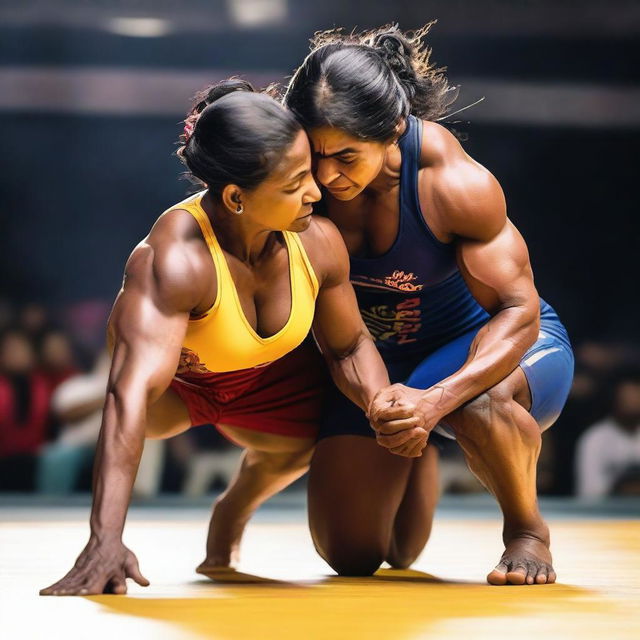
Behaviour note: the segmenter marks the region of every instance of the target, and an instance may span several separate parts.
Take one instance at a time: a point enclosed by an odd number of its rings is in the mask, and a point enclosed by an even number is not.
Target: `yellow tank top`
[[[297,233],[283,231],[288,253],[291,297],[290,315],[284,327],[274,335],[264,338],[257,334],[245,316],[224,254],[218,242],[208,217],[201,205],[203,191],[172,207],[168,211],[177,209],[186,210],[196,219],[211,253],[217,274],[217,294],[212,307],[202,316],[190,320],[184,341],[178,374],[187,373],[225,372],[251,368],[267,364],[282,357],[301,344],[311,328],[319,286],[312,266]]]

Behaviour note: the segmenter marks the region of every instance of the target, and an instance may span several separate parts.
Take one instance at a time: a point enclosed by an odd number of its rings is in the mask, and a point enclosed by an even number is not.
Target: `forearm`
[[[130,394],[122,395],[117,392],[108,392],[106,399],[102,427],[98,443],[93,478],[93,502],[90,523],[92,537],[100,539],[121,537],[134,481],[144,446],[144,424],[146,416],[146,401],[145,394],[141,394],[139,399]]]
[[[363,334],[353,348],[347,354],[337,354],[327,351],[325,355],[333,380],[343,394],[362,409],[367,412],[373,398],[379,390],[389,385],[388,373],[383,361],[370,336]]]
[[[68,408],[63,409],[59,409],[56,411],[58,418],[69,426],[73,427],[75,423],[79,422],[95,412],[104,405],[104,393],[93,399],[77,403]]]
[[[470,348],[469,355],[464,365],[452,375],[426,391],[422,398],[443,417],[506,378],[518,365],[527,350],[537,339],[539,328],[539,312],[528,307],[511,307],[498,312],[478,333]]]

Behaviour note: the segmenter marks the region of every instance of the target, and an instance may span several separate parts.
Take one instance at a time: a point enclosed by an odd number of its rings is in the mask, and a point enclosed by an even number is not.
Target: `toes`
[[[526,585],[532,585],[536,583],[538,574],[544,569],[537,563],[533,562],[528,562],[527,564],[528,570],[526,578]]]
[[[505,585],[507,581],[506,573],[508,568],[506,564],[500,563],[487,576],[488,583],[493,585],[500,586]]]
[[[492,585],[528,585],[554,583],[556,579],[556,575],[552,568],[548,565],[526,560],[518,562],[507,561],[503,560],[487,576],[487,582]]]
[[[521,585],[525,583],[527,578],[527,569],[522,565],[518,565],[512,570],[507,572],[506,577],[507,583],[515,585]]]
[[[546,584],[548,577],[548,568],[546,564],[542,566],[538,567],[535,576],[535,584]]]

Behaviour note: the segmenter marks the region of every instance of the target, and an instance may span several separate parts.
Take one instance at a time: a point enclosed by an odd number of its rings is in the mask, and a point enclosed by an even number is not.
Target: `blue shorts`
[[[548,428],[558,418],[568,396],[573,377],[574,357],[566,330],[553,309],[544,302],[541,307],[541,319],[539,337],[519,362],[528,382],[532,401],[530,412],[542,429]],[[386,363],[391,382],[402,382],[411,387],[426,389],[446,378],[462,367],[468,356],[470,346],[479,328],[472,330],[455,338],[430,354],[422,354],[401,360],[388,359]],[[334,387],[326,401],[319,439],[339,435],[360,435],[374,437],[374,433],[362,411]],[[439,425],[433,430],[452,439],[454,435],[446,425]]]

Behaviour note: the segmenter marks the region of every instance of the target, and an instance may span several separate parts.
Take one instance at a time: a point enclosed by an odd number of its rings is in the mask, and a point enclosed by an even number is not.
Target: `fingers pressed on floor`
[[[121,577],[115,577],[110,580],[108,587],[108,591],[113,594],[120,595],[126,594],[127,590],[126,584],[126,580]]]

